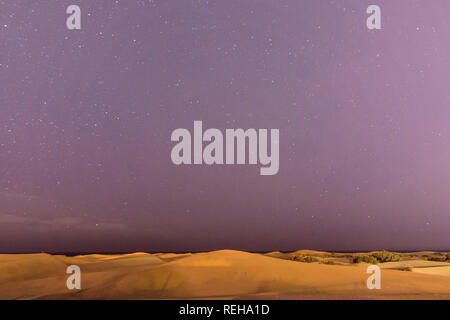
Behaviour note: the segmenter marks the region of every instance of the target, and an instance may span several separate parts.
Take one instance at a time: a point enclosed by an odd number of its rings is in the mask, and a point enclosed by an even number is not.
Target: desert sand
[[[35,254],[0,254],[0,299],[450,299],[450,261],[427,261],[427,257],[436,253],[402,254],[402,261],[381,263],[381,290],[367,290],[366,281],[370,275],[366,273],[367,263],[351,263],[352,257],[358,254],[332,253],[304,250],[288,253],[274,252],[263,254],[229,250],[211,252],[178,254],[166,253],[153,254],[145,253],[137,253],[117,255],[97,254],[70,257],[43,253]],[[66,268],[70,265],[78,265],[81,270],[81,290],[69,290],[66,286],[67,275]],[[312,262],[302,262],[294,257],[313,257]]]

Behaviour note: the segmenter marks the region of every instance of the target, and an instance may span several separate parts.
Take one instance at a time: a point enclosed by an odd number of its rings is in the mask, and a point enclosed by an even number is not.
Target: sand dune
[[[425,260],[413,259],[412,260],[408,260],[395,262],[387,262],[380,265],[381,268],[392,269],[396,269],[417,268],[426,268],[443,267],[450,266],[450,263],[446,262],[429,261]]]
[[[450,266],[443,266],[441,267],[437,267],[417,268],[412,268],[412,271],[415,272],[426,274],[435,275],[449,276],[450,278]]]
[[[234,299],[248,298],[259,299],[450,299],[450,266],[426,262],[427,267],[419,267],[424,261],[408,262],[413,272],[395,270],[404,267],[390,263],[382,264],[382,290],[368,290],[366,286],[368,275],[364,264],[330,265],[322,263],[306,263],[290,260],[295,255],[304,255],[333,256],[327,253],[302,250],[292,253],[271,252],[266,255],[228,250],[222,250],[213,252],[189,254],[159,254],[137,253],[121,255],[88,255],[71,257],[42,254],[20,255],[0,255],[0,299],[167,299],[202,298],[217,299],[221,298]],[[66,288],[66,267],[72,264],[80,266],[82,272],[81,289],[73,291]]]

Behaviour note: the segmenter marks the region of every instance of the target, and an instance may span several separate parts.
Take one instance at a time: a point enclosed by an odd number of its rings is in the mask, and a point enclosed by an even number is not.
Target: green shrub
[[[317,258],[310,256],[302,255],[298,255],[293,257],[293,260],[301,262],[311,263],[313,262],[317,262],[318,260]]]
[[[441,256],[435,256],[427,257],[427,260],[430,261],[443,262],[447,260],[448,258],[448,256],[443,255]]]
[[[378,264],[378,260],[373,256],[371,255],[361,255],[353,258],[353,263],[359,263],[364,262],[370,264]]]
[[[385,250],[380,252],[375,252],[371,255],[374,257],[380,262],[382,263],[387,262],[392,262],[399,261],[401,260],[401,256],[399,254],[393,253]]]
[[[359,263],[363,262],[371,264],[374,264],[387,262],[400,261],[402,257],[398,254],[394,253],[384,250],[385,251],[375,252],[371,253],[373,254],[367,255],[360,255],[353,258],[353,263]]]

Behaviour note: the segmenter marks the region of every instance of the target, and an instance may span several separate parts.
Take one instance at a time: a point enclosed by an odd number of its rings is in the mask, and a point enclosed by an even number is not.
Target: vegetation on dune
[[[340,254],[332,253],[325,256],[323,254],[319,257],[313,253],[311,254],[298,252],[291,255],[290,259],[294,261],[310,263],[317,262],[324,264],[334,265],[337,263],[332,258],[346,259],[350,259],[351,262],[356,263],[376,264],[390,262],[397,262],[403,260],[404,256],[406,260],[417,259],[423,259],[431,261],[450,262],[450,252],[440,253],[435,252],[425,256],[418,257],[412,254],[403,254],[403,256],[397,253],[384,250],[382,251],[376,251],[365,254],[357,254],[359,253],[344,255],[346,254]]]
[[[296,255],[291,259],[295,261],[310,263],[319,261],[318,260],[318,259],[312,256],[309,256],[301,254],[300,255]]]
[[[432,257],[427,257],[426,260],[431,261],[439,262],[443,262],[446,261],[446,257],[444,256],[430,256]]]
[[[403,270],[406,271],[412,272],[413,270],[413,268],[412,267],[408,267]]]
[[[368,255],[359,255],[353,258],[353,263],[359,263],[363,262],[371,264],[375,264],[387,262],[391,262],[400,261],[402,257],[398,254],[384,250],[379,252],[374,252]]]
[[[353,258],[353,263],[360,263],[364,262],[370,264],[378,264],[378,259],[371,255],[360,255]]]
[[[377,252],[376,252],[372,254],[378,261],[382,263],[385,262],[394,262],[399,261],[401,260],[401,256],[398,254],[394,253],[384,250],[385,251]]]
[[[435,261],[440,262],[450,261],[450,251],[449,253],[445,253],[428,257],[427,256],[427,260],[431,261]]]

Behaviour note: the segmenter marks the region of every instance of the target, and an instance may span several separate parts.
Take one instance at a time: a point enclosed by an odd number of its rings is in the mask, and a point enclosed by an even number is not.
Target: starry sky
[[[185,0],[85,0],[0,0],[0,252],[42,252],[196,251],[228,248],[254,251],[308,249],[338,250],[413,249],[450,250],[450,37],[449,2],[445,0],[426,1],[304,0]],[[280,173],[261,177],[258,166],[174,166],[170,159],[172,131],[178,128],[193,130],[193,120],[202,120],[204,128],[276,128],[280,130]],[[81,7],[82,30],[66,29],[66,8],[73,3]],[[370,3],[381,6],[382,30],[368,30],[366,9]]]

